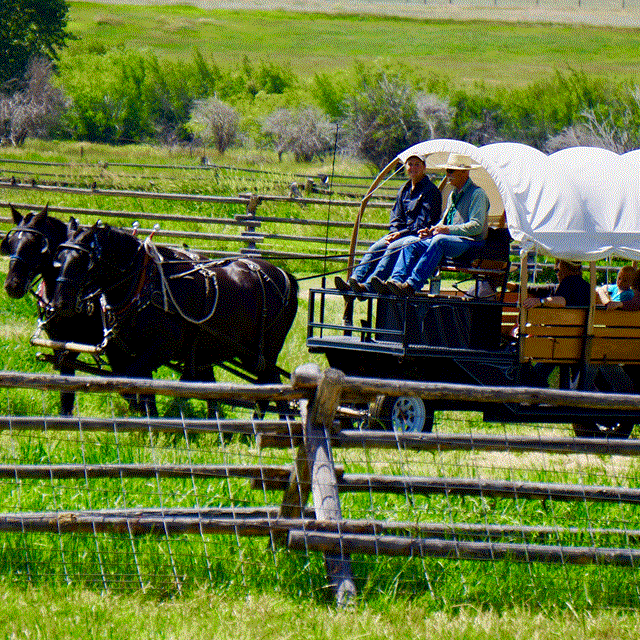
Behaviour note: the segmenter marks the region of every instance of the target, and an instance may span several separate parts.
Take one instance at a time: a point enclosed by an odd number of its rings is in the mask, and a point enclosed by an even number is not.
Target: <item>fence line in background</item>
[[[290,178],[319,179],[324,183],[330,178],[345,180],[364,180],[367,184],[371,182],[375,176],[336,174],[329,176],[323,173],[310,174],[288,173],[246,167],[212,164],[207,161],[198,165],[177,165],[113,162],[105,162],[87,163],[38,161],[8,158],[0,158],[0,166],[4,164],[51,167],[64,167],[102,170],[111,166],[141,169],[159,169],[189,171],[210,171],[225,170],[242,173],[260,173]],[[390,178],[391,180],[404,181],[401,176],[396,175]]]
[[[206,196],[166,193],[156,194],[149,192],[81,189],[75,188],[22,185],[11,186],[6,183],[0,183],[0,188],[71,193],[79,195],[152,199],[245,206],[245,212],[230,218],[166,214],[71,207],[50,206],[48,211],[67,215],[88,216],[95,221],[99,219],[128,219],[133,221],[170,222],[177,225],[187,223],[221,227],[218,233],[166,229],[160,228],[155,231],[156,238],[205,241],[217,240],[226,244],[237,244],[238,248],[221,249],[193,248],[206,255],[220,257],[244,253],[267,258],[325,260],[347,260],[343,253],[349,246],[348,237],[332,237],[327,234],[314,236],[308,235],[275,233],[261,228],[263,224],[324,229],[351,229],[351,222],[258,215],[258,208],[266,202],[295,203],[304,207],[311,205],[345,207],[357,210],[361,204],[357,201],[332,201],[325,198],[306,198],[252,194],[244,194],[238,197]],[[296,252],[291,250],[292,243],[322,244],[329,250],[324,252]],[[361,228],[384,233],[388,225],[373,223],[362,223]],[[33,210],[38,205],[12,202],[18,210]],[[360,238],[358,244],[358,256],[370,243],[370,239]],[[239,234],[230,234],[223,229],[227,226],[242,227]],[[371,208],[388,208],[389,204],[371,203]],[[0,219],[0,223],[13,224],[10,217]],[[9,202],[0,202],[0,207],[9,208]],[[150,233],[151,229],[139,228],[140,233]],[[262,246],[266,242],[272,243],[274,248]]]

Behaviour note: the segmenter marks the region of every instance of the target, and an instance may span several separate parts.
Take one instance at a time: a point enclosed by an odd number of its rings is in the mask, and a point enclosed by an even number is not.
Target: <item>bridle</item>
[[[26,227],[15,227],[6,233],[1,245],[2,251],[9,254],[9,239],[17,233],[29,233],[40,237],[43,242],[40,252],[41,255],[46,255],[52,259],[50,248],[49,238],[44,233],[37,229]],[[41,267],[41,264],[35,265],[31,264],[18,253],[14,252],[9,255],[9,262],[10,266],[15,263],[20,263],[27,266],[27,273],[29,284],[33,281],[35,275]]]
[[[131,267],[141,248],[140,246],[131,263],[124,265],[107,260],[103,256],[103,248],[96,237],[92,237],[88,247],[73,240],[69,240],[59,245],[55,261],[59,262],[58,257],[61,251],[68,250],[87,255],[89,261],[84,279],[65,276],[61,268],[56,281],[56,285],[65,284],[77,287],[76,311],[80,312],[83,301],[94,299],[98,294],[107,292],[101,287],[96,285],[98,264],[124,275],[119,281],[111,285],[110,290],[133,278],[135,274]],[[79,295],[82,290],[84,295]]]

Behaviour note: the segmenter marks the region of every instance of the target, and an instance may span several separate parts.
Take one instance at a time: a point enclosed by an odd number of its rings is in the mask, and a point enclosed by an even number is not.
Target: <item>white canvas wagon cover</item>
[[[458,140],[438,139],[415,144],[397,156],[402,163],[411,155],[426,156],[428,170],[440,165],[450,152],[465,154],[483,167],[471,171],[471,178],[488,191],[494,213],[504,209],[512,238],[524,247],[534,247],[544,254],[559,258],[584,261],[594,261],[613,255],[633,260],[640,260],[640,150],[620,155],[607,150],[588,147],[573,147],[547,155],[531,147],[516,143],[496,143],[478,147]]]

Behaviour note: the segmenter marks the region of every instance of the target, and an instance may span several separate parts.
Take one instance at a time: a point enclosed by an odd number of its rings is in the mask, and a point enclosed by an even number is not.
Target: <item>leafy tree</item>
[[[338,73],[315,73],[313,80],[313,88],[314,98],[322,109],[333,119],[343,119],[347,114],[347,106],[345,102],[345,97],[348,93],[349,84],[349,79],[339,77]]]
[[[475,93],[468,93],[464,91],[457,91],[451,100],[455,112],[451,121],[451,136],[475,145],[483,145],[502,140],[502,133],[506,125],[503,116],[503,107],[499,101],[482,90]]]
[[[125,50],[112,49],[105,54],[87,54],[65,57],[60,63],[60,81],[73,104],[66,115],[68,127],[75,138],[97,142],[116,143],[138,142],[153,137],[154,131],[152,88],[149,79],[149,54]]]
[[[290,69],[281,67],[273,63],[261,62],[256,70],[247,56],[243,57],[240,77],[242,85],[247,93],[254,96],[260,91],[273,94],[282,94],[289,88],[293,87],[296,82],[296,77]]]
[[[156,131],[156,137],[166,141],[186,140],[191,136],[185,125],[189,119],[195,100],[203,99],[216,93],[223,82],[223,74],[215,63],[207,63],[199,51],[195,50],[192,62],[160,60],[154,55],[148,55],[146,81],[149,86],[146,97],[151,107],[150,117],[152,117]]]
[[[22,79],[28,67],[30,60],[37,57],[42,57],[52,60],[57,60],[59,51],[72,36],[66,29],[67,23],[68,5],[66,0],[1,0],[0,5],[0,65],[0,85],[6,90],[8,81]]]
[[[639,125],[640,121],[640,87],[636,85],[629,88],[623,88],[614,99],[605,104],[601,104],[597,107],[584,110],[576,119],[575,124],[566,127],[559,133],[549,138],[545,146],[546,151],[551,152],[574,146],[586,146],[602,148],[621,154],[635,149],[640,145]]]
[[[344,123],[347,151],[380,167],[384,166],[402,150],[422,139],[424,128],[417,111],[415,91],[400,73],[381,71],[371,72],[360,65],[357,69],[357,77],[352,93],[346,97],[347,113]]]

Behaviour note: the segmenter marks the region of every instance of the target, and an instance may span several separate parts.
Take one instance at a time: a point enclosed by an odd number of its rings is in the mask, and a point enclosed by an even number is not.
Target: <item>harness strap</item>
[[[212,279],[215,296],[210,311],[203,318],[197,319],[189,316],[176,301],[163,268],[164,259],[153,242],[150,237],[147,237],[143,244],[145,251],[145,255],[152,259],[156,267],[160,276],[163,299],[163,308],[165,312],[169,312],[169,300],[180,316],[187,321],[194,324],[201,325],[211,319],[215,312],[217,307],[218,297],[218,290],[215,273],[211,272],[205,275],[206,298],[210,291],[210,283]]]

